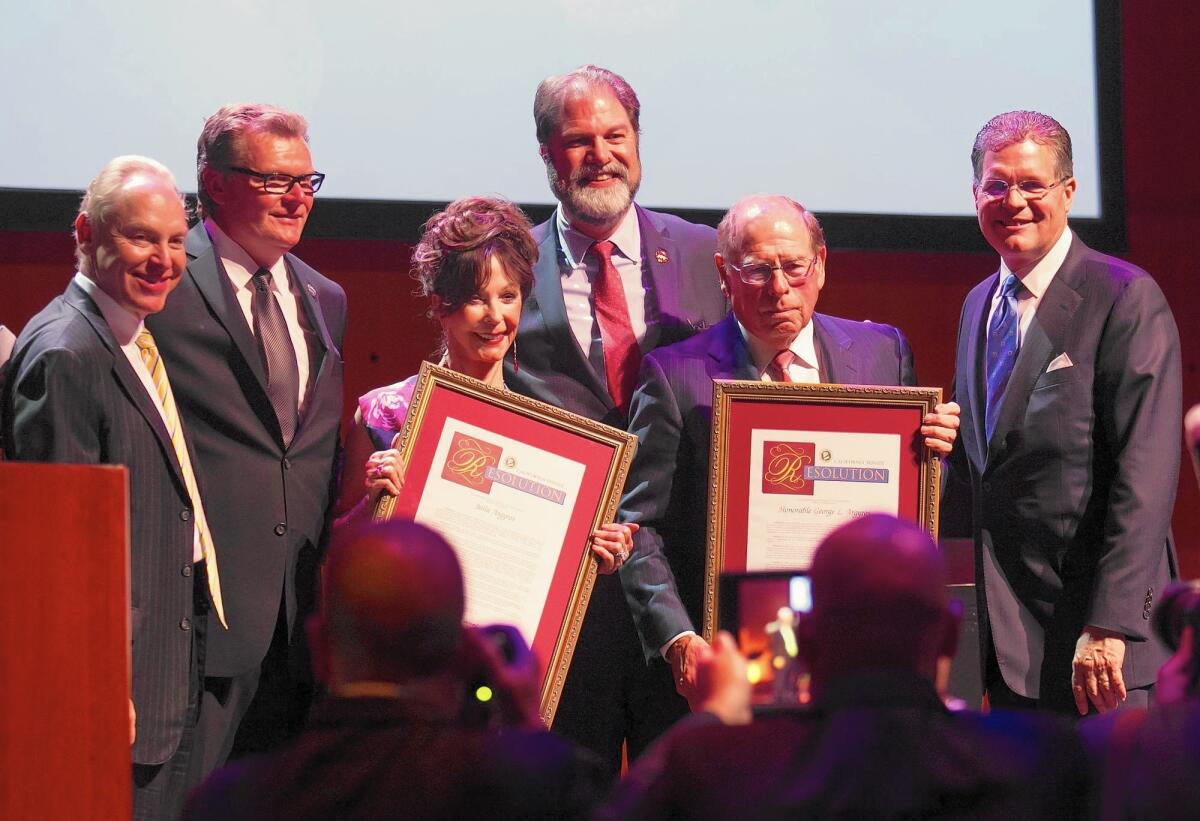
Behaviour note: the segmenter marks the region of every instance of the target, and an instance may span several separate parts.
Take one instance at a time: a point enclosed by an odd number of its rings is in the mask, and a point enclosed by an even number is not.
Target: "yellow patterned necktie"
[[[193,513],[207,572],[209,591],[215,611],[222,625],[229,629],[224,614],[216,556],[199,493],[164,364],[161,359],[154,340],[148,329],[142,328],[135,341],[161,403],[168,433],[179,463],[187,491],[192,502]]]

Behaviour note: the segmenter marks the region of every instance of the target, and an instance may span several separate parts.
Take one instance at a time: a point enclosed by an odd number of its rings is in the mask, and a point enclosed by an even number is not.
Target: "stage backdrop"
[[[1195,244],[1200,236],[1200,170],[1193,160],[1195,135],[1200,132],[1200,113],[1192,103],[1190,86],[1179,79],[1200,76],[1200,57],[1189,37],[1200,25],[1200,8],[1156,0],[1123,4],[1124,135],[1129,248],[1123,256],[1152,272],[1174,309],[1183,342],[1184,396],[1187,406],[1200,401],[1200,326],[1197,322]],[[819,309],[836,315],[894,323],[903,329],[913,344],[921,384],[950,386],[955,336],[961,301],[972,285],[993,270],[997,260],[991,254],[896,253],[833,250]],[[367,389],[408,376],[436,346],[436,330],[407,273],[410,246],[400,242],[318,239],[304,241],[297,253],[346,288],[350,314],[345,346],[347,418],[353,412],[352,399]],[[61,233],[25,233],[0,230],[0,321],[15,330],[67,285],[72,268],[72,242],[65,224]],[[1185,456],[1174,522],[1185,577],[1200,576],[1200,492]],[[821,124],[830,139],[837,139],[837,128],[828,123]],[[840,239],[834,234],[828,240],[836,250]],[[804,191],[787,191],[803,200]]]

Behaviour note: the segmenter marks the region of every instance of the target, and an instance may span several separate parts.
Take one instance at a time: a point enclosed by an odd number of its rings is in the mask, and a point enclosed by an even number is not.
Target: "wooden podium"
[[[36,464],[0,462],[0,819],[121,819],[131,815],[131,773],[128,720],[129,678],[128,484],[125,467]]]

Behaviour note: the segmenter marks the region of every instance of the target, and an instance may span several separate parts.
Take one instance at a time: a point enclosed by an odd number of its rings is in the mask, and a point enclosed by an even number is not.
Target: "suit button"
[[[277,536],[281,536],[285,535],[287,529],[285,524],[279,522],[274,528],[274,532]]]
[[[982,490],[985,492],[991,492],[991,486],[990,482],[982,482]]]
[[[192,626],[190,620],[187,618],[185,618],[180,621],[179,626],[181,630],[186,631],[190,631]]]
[[[192,514],[190,510],[185,509],[180,512],[180,519],[186,522],[191,520]]]
[[[181,574],[185,577],[190,577],[192,574],[192,564],[185,564],[181,569]]]

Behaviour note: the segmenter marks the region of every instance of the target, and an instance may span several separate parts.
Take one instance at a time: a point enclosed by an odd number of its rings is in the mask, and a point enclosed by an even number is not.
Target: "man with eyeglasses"
[[[300,625],[311,608],[318,557],[324,540],[342,405],[342,343],[346,313],[344,290],[289,252],[299,242],[323,175],[314,170],[307,141],[307,123],[300,115],[267,105],[239,104],[224,106],[207,120],[198,141],[197,172],[201,221],[187,234],[187,270],[167,309],[149,323],[170,373],[179,409],[194,439],[198,466],[207,483],[205,502],[213,535],[221,550],[221,575],[228,629],[209,623],[201,720],[204,771],[217,767],[231,754],[272,747],[301,725],[312,685]]]
[[[624,519],[642,525],[634,537],[634,551],[619,575],[648,660],[662,654],[671,664],[675,689],[686,698],[694,697],[696,661],[707,645],[695,632],[702,612],[713,380],[722,379],[885,385],[916,385],[912,353],[905,336],[893,326],[842,319],[814,312],[825,279],[826,245],[817,217],[794,200],[781,196],[753,195],[737,201],[719,224],[715,261],[721,287],[732,303],[732,313],[718,324],[684,342],[656,350],[645,356],[631,410],[630,430],[640,437],[621,507]],[[949,453],[958,425],[957,406],[948,402],[925,417],[921,432],[926,446],[937,453]]]
[[[943,503],[943,535],[974,535],[987,692],[992,705],[1037,707],[1084,714],[1148,701],[1158,667],[1168,655],[1152,634],[1149,621],[1155,597],[1178,571],[1169,529],[1180,457],[1178,438],[1182,412],[1180,350],[1176,324],[1160,289],[1144,270],[1087,248],[1067,227],[1076,187],[1069,134],[1055,119],[1036,112],[1015,111],[995,116],[978,132],[972,152],[975,204],[982,234],[1001,257],[999,271],[976,286],[967,297],[960,317],[954,394],[962,406],[962,434],[952,451]]]

